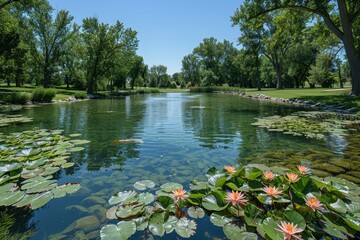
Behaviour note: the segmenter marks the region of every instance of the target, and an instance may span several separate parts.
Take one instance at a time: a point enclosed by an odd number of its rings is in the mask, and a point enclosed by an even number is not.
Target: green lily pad
[[[109,199],[109,204],[114,205],[114,204],[125,203],[131,202],[138,197],[138,193],[134,191],[126,191],[122,192],[119,192],[113,196]]]
[[[149,230],[156,236],[160,236],[160,237],[164,235],[165,231],[164,223],[165,221],[165,213],[156,213],[152,215],[149,221]]]
[[[174,190],[181,189],[183,189],[183,186],[181,184],[175,183],[166,183],[162,185],[161,184],[160,189],[165,192],[170,193]]]
[[[193,218],[203,218],[205,215],[205,213],[203,209],[198,207],[199,208],[191,207],[188,210],[188,215]]]
[[[134,184],[134,188],[138,190],[146,190],[148,188],[153,188],[155,187],[155,183],[149,180],[141,180],[143,181],[138,181]]]
[[[49,201],[53,199],[53,194],[50,192],[44,192],[46,193],[42,193],[35,196],[30,203],[30,207],[33,209],[36,209],[41,207],[48,203]]]
[[[188,218],[182,217],[175,225],[175,230],[177,234],[184,238],[188,238],[195,234],[196,228],[197,227],[196,223],[192,220],[186,219]]]
[[[223,216],[217,213],[212,213],[210,216],[210,221],[216,226],[223,227],[224,225],[233,221],[233,219],[225,216]]]
[[[100,236],[102,240],[126,240],[130,238],[136,231],[136,226],[134,222],[130,221],[122,221],[124,222],[120,222],[116,225],[112,224],[106,225],[100,230]]]
[[[202,200],[204,208],[211,211],[221,211],[227,208],[228,206],[228,204],[224,202],[224,198],[223,193],[218,191],[214,191],[213,193],[205,196]]]
[[[149,193],[140,193],[139,196],[139,202],[140,202],[146,205],[149,204],[155,200],[155,196],[153,194]]]

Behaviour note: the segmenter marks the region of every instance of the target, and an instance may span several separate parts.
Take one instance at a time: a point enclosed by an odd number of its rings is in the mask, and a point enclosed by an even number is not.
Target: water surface
[[[57,177],[60,184],[66,182],[80,182],[82,187],[79,192],[59,199],[55,199],[39,210],[19,214],[17,227],[21,230],[31,226],[37,229],[31,240],[49,239],[51,235],[62,233],[68,237],[63,239],[72,239],[75,235],[79,236],[96,237],[101,226],[107,222],[104,217],[105,211],[110,207],[106,201],[116,192],[128,189],[138,180],[150,179],[159,186],[169,181],[182,183],[187,190],[190,179],[202,179],[208,168],[213,167],[221,168],[225,165],[242,164],[251,162],[281,165],[292,167],[300,163],[306,164],[313,167],[317,173],[324,176],[355,172],[351,163],[359,159],[347,157],[353,155],[351,151],[355,149],[349,139],[331,139],[327,141],[311,140],[268,131],[251,125],[258,118],[275,115],[286,115],[299,109],[290,106],[243,98],[231,95],[207,94],[168,93],[164,94],[130,96],[118,99],[93,100],[71,103],[45,105],[24,110],[20,113],[35,119],[32,123],[2,128],[6,133],[32,129],[33,128],[64,129],[64,135],[75,133],[82,134],[81,138],[91,141],[82,152],[74,154],[70,160],[76,163],[76,167],[62,171]],[[198,233],[191,239],[203,239],[224,238],[222,230],[216,227],[209,228],[209,219],[199,221]],[[102,224],[91,223],[78,229],[69,227],[73,222],[86,216],[94,216]],[[162,239],[175,239],[177,235],[168,235]],[[133,239],[141,238],[143,233],[138,233]]]

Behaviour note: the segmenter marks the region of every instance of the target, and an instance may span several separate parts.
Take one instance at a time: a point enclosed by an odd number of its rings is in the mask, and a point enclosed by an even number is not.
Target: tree
[[[184,57],[182,61],[182,71],[184,78],[185,81],[190,83],[191,86],[200,85],[200,63],[198,58],[193,54],[189,54]]]
[[[150,77],[150,81],[149,86],[152,87],[157,87],[161,88],[168,87],[169,83],[170,76],[167,73],[167,67],[162,65],[156,65],[151,67],[149,73]]]
[[[99,22],[97,18],[87,18],[83,20],[82,30],[83,29],[82,35],[84,43],[86,49],[85,56],[87,87],[88,93],[95,93],[98,91],[98,87],[102,79],[111,78],[115,78],[115,69],[118,68],[118,61],[134,54],[138,47],[137,32],[129,28],[125,28],[123,24],[118,21],[113,25],[104,24]]]
[[[51,83],[51,77],[57,69],[61,57],[64,53],[64,49],[65,44],[78,29],[71,29],[71,23],[73,18],[68,11],[61,10],[56,16],[54,21],[52,15],[53,10],[47,1],[43,1],[42,4],[28,12],[27,17],[27,24],[26,28],[28,31],[28,36],[27,41],[31,47],[31,52],[38,66],[42,69],[43,81],[44,87],[49,87]]]
[[[319,17],[318,21],[322,21],[331,32],[337,36],[344,45],[346,56],[347,57],[352,74],[352,90],[350,94],[360,96],[360,40],[359,36],[360,30],[360,1],[356,0],[326,0],[322,1],[314,0],[305,1],[299,0],[266,0],[262,1],[252,0],[247,0],[243,6],[248,13],[247,19],[253,19],[260,16],[274,11],[287,9],[304,11],[315,15]],[[293,12],[297,15],[298,11]]]
[[[144,80],[142,76],[142,74],[145,68],[145,65],[142,57],[138,56],[135,56],[131,62],[131,67],[129,73],[130,81],[130,85],[131,89],[134,89],[134,87],[136,84],[137,83],[143,82]]]
[[[269,13],[262,15],[260,19],[254,18],[248,21],[248,17],[249,11],[247,2],[239,10],[237,10],[232,18],[233,23],[236,25],[240,25],[241,29],[245,29],[247,33],[251,28],[253,31],[251,39],[255,39],[255,43],[251,43],[255,46],[251,47],[257,51],[261,50],[261,53],[265,55],[269,59],[273,66],[277,77],[277,88],[283,88],[283,77],[284,69],[283,62],[285,55],[289,48],[300,41],[302,36],[302,29],[304,29],[305,25],[304,21],[302,21],[303,15],[299,14],[294,14],[288,11],[284,11],[279,13]],[[263,45],[262,47],[260,43],[260,38]],[[260,64],[260,61],[256,62]]]
[[[309,75],[308,79],[310,86],[314,87],[316,85],[314,84],[319,84],[323,87],[332,87],[335,81],[334,76],[335,69],[334,66],[333,59],[332,55],[328,54],[317,54],[315,64],[311,65],[309,72]]]

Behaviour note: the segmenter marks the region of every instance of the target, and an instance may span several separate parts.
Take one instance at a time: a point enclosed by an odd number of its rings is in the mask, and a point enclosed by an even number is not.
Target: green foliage
[[[20,133],[14,133],[8,136],[1,136],[0,141],[0,206],[10,206],[21,207],[28,206],[32,209],[36,209],[41,207],[54,198],[59,198],[75,192],[80,189],[80,185],[76,183],[64,183],[58,186],[57,180],[53,179],[53,174],[64,168],[72,167],[74,164],[67,161],[70,153],[84,149],[76,146],[87,143],[89,141],[72,139],[61,135],[62,130],[56,130],[50,131],[42,129],[38,130],[27,131]]]
[[[51,102],[54,98],[56,95],[56,90],[54,89],[38,88],[34,90],[33,89],[32,96],[32,101],[37,102]]]
[[[31,99],[31,95],[30,93],[22,92],[15,92],[11,94],[6,96],[4,100],[5,102],[13,104],[26,104]]]
[[[12,124],[25,123],[33,121],[33,119],[31,118],[25,117],[21,115],[12,115],[0,114],[0,127],[8,126],[8,125]]]
[[[252,164],[244,166],[227,167],[218,171],[214,168],[209,169],[206,182],[199,182],[193,181],[190,185],[191,192],[187,196],[181,185],[174,183],[165,183],[156,193],[156,200],[152,193],[139,193],[135,191],[118,192],[108,202],[115,205],[108,210],[106,216],[110,219],[116,219],[120,221],[117,225],[111,224],[104,226],[101,230],[101,240],[121,238],[124,233],[127,239],[137,231],[148,229],[149,233],[156,236],[162,236],[174,231],[183,238],[188,238],[196,232],[196,224],[193,219],[204,217],[204,213],[210,215],[210,221],[215,225],[223,228],[224,234],[230,239],[258,239],[259,236],[265,239],[275,239],[294,238],[313,239],[352,238],[360,229],[360,201],[358,197],[360,193],[360,187],[348,181],[333,177],[319,178],[309,174],[310,169],[299,165],[296,170],[275,167],[271,168],[263,165]],[[143,181],[134,184],[144,191],[146,185],[154,186],[150,181]],[[286,233],[282,228],[294,229]],[[148,201],[144,199],[146,195],[151,196]]]
[[[76,92],[74,96],[76,99],[87,99],[88,97],[86,93],[84,92]]]

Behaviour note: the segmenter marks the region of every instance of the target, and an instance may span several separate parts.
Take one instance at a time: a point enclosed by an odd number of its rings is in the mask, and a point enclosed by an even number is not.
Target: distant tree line
[[[231,18],[233,25],[241,30],[237,46],[227,40],[219,41],[212,37],[206,38],[187,55],[183,57],[181,71],[170,76],[165,65],[159,65],[150,67],[145,64],[143,58],[136,53],[138,46],[137,32],[125,26],[119,21],[112,25],[99,22],[98,18],[85,18],[80,26],[73,22],[73,18],[67,11],[61,10],[56,15],[47,0],[0,0],[0,81],[18,86],[27,83],[46,87],[63,84],[79,89],[86,89],[88,93],[95,93],[101,90],[116,90],[128,87],[184,88],[194,86],[220,86],[224,84],[236,87],[261,89],[265,87],[288,88],[300,88],[306,85],[328,87],[338,86],[343,87],[345,83],[352,84],[352,95],[360,95],[360,45],[359,29],[360,1],[353,0],[343,1],[307,1],[291,0],[275,1],[271,0],[263,1],[247,0],[236,10]]]

